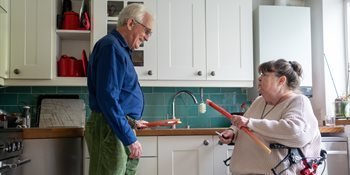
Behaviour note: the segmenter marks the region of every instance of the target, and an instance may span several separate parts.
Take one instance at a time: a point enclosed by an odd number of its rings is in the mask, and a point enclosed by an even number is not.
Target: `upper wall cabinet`
[[[55,16],[54,11],[54,4],[53,0],[11,0],[10,3],[11,10],[10,14],[11,18],[10,23],[11,33],[10,37],[11,42],[10,49],[10,79],[52,79],[52,63],[55,43],[54,45],[54,36],[55,26],[54,22]]]
[[[206,80],[206,58],[205,51],[206,47],[205,42],[205,0],[158,0],[157,8],[158,10],[158,16],[157,20],[158,24],[158,76],[159,80]]]
[[[158,0],[158,11],[158,77],[162,80],[225,80],[234,81],[241,80],[253,82],[252,31],[252,1],[248,0]]]
[[[247,80],[253,81],[253,43],[252,13],[252,0],[206,0],[206,31],[207,67],[207,80]]]
[[[256,65],[271,60],[283,58],[289,61],[295,60],[301,64],[303,69],[303,78],[300,86],[312,86],[312,73],[311,40],[311,32],[310,11],[310,7],[281,6],[259,6],[258,10],[255,12],[256,32],[255,44]]]
[[[9,74],[9,43],[10,45],[9,38],[9,29],[10,25],[9,20],[9,11],[10,9],[8,7],[9,1],[7,0],[0,0],[0,79],[3,78],[8,78]],[[3,84],[3,81],[1,80],[0,84]]]
[[[94,0],[93,11],[94,18],[93,27],[94,30],[93,35],[93,45],[101,38],[112,31],[112,30],[116,30],[116,26],[118,22],[118,16],[121,10],[126,6],[131,3],[139,3],[143,4],[150,12],[156,19],[156,5],[157,1],[153,0],[104,0]],[[152,34],[150,40],[142,44],[140,48],[133,51],[132,56],[132,60],[134,64],[136,72],[137,72],[140,80],[156,80],[158,75],[157,68],[157,57],[156,53],[157,47],[156,41],[157,42],[157,26],[156,22],[153,27]]]

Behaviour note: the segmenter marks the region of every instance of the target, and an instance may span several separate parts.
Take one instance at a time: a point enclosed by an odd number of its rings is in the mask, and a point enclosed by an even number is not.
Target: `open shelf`
[[[56,30],[56,34],[62,39],[67,40],[90,40],[90,32],[91,34],[90,30]]]

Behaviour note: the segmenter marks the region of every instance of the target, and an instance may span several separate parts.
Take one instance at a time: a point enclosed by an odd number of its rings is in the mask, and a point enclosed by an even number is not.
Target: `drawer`
[[[142,157],[157,157],[157,136],[139,136],[138,139],[139,141],[142,145]]]

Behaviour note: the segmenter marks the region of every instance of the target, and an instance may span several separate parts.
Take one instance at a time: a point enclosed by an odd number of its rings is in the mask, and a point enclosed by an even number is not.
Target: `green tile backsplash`
[[[0,88],[0,109],[3,109],[10,113],[21,111],[23,105],[27,105],[31,106],[32,111],[32,125],[36,120],[37,99],[39,95],[52,94],[78,94],[80,98],[84,100],[87,106],[87,118],[89,115],[90,111],[88,107],[88,92],[87,87],[55,87],[49,86],[33,87],[30,86],[26,87],[4,87]],[[186,94],[182,94],[176,98],[176,116],[181,119],[182,123],[177,126],[179,128],[184,128],[188,126],[192,128],[204,128],[226,127],[230,125],[229,121],[215,110],[208,106],[205,114],[198,113],[198,106],[194,104],[192,98]],[[143,119],[149,121],[161,120],[164,119],[171,118],[172,114],[172,99],[176,92],[180,90],[188,90],[192,92],[200,103],[200,92],[199,88],[159,87],[144,87],[143,89],[145,100],[145,107],[143,115]],[[247,101],[247,90],[243,88],[204,88],[204,100],[209,98],[210,99],[217,104],[223,107],[228,111],[233,112],[240,112],[240,104]]]

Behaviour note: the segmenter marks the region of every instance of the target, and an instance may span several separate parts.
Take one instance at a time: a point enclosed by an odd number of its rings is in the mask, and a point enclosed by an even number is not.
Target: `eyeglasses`
[[[135,22],[140,25],[143,26],[145,34],[149,36],[153,35],[152,34],[152,30],[151,29],[147,27],[143,24],[135,19],[134,20]]]
[[[265,77],[269,75],[275,75],[274,72],[268,72],[262,73],[262,71],[259,75],[259,77]]]

